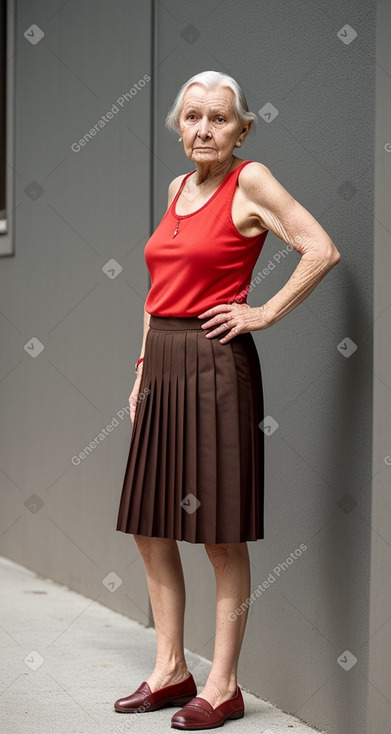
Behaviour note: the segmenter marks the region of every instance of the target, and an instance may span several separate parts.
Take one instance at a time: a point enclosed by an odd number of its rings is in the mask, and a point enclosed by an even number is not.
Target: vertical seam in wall
[[[19,0],[12,0],[6,5],[12,11],[12,49],[7,50],[7,55],[10,50],[14,59],[9,62],[14,64],[12,75],[12,119],[13,123],[12,144],[12,148],[11,152],[12,158],[11,162],[12,168],[12,178],[11,205],[13,210],[11,215],[12,217],[11,229],[12,233],[11,252],[16,257],[17,253],[16,248],[16,222],[17,180],[17,176],[15,175],[17,163],[17,149],[16,145],[17,137],[17,93],[18,55],[16,51],[17,41],[17,32],[18,4]]]
[[[150,95],[150,218],[149,227],[151,236],[155,227],[156,198],[155,195],[156,173],[156,158],[155,154],[157,137],[156,124],[157,86],[155,82],[155,71],[157,64],[157,17],[158,13],[156,0],[151,0],[151,32],[150,55],[151,76]]]
[[[155,155],[157,136],[156,126],[157,92],[157,86],[155,82],[155,72],[157,65],[157,38],[158,40],[157,25],[158,14],[157,5],[157,0],[151,0],[150,10],[151,14],[150,49],[150,74],[151,78],[150,89],[150,167],[149,186],[150,190],[149,199],[149,226],[150,236],[154,232],[155,224],[156,201],[155,188],[157,179],[156,168],[156,155]],[[153,614],[149,594],[148,597],[148,626],[154,626]],[[150,278],[148,273],[148,284],[150,289],[151,283]]]

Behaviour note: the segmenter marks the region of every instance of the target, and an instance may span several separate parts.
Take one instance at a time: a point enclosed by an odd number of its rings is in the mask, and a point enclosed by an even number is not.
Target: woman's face
[[[231,158],[234,147],[238,140],[244,138],[251,126],[252,121],[245,123],[241,122],[235,117],[233,105],[234,93],[230,88],[219,86],[209,90],[200,84],[192,84],[185,93],[179,120],[179,125],[187,157],[200,164],[221,163]]]

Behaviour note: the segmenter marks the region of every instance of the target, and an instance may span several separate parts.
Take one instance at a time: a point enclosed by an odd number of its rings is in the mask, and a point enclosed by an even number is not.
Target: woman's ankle
[[[161,665],[163,664],[156,665],[147,681],[150,685],[152,684],[154,690],[183,681],[191,674],[187,667],[186,661],[174,665],[170,664]]]
[[[215,689],[216,691],[225,692],[230,692],[233,696],[237,689],[237,673],[232,673],[229,677],[217,674],[211,671],[210,672],[205,685]]]

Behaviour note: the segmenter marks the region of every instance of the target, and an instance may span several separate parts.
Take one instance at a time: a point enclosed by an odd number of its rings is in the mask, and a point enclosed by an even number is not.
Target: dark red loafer
[[[135,692],[126,698],[118,699],[114,704],[114,709],[119,712],[128,713],[138,713],[158,710],[166,706],[183,706],[197,695],[197,688],[191,673],[187,678],[180,682],[172,685],[166,686],[154,692],[152,692],[147,682],[144,681]]]
[[[215,728],[222,726],[227,719],[238,719],[244,717],[244,704],[240,688],[237,685],[237,691],[235,696],[219,705],[214,709],[209,702],[200,697],[196,697],[189,703],[172,717],[171,722],[171,728],[190,730],[197,730]]]

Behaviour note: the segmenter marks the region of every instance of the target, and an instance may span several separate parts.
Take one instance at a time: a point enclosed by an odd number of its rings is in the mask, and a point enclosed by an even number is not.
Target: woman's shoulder
[[[251,161],[251,159],[248,163],[246,160],[246,165],[243,166],[239,174],[239,178],[241,182],[250,184],[259,183],[267,179],[271,174],[270,170],[263,163],[256,161]]]
[[[168,190],[168,206],[170,206],[184,179],[191,172],[187,172],[189,173],[181,174],[173,179],[169,185]]]
[[[258,198],[260,192],[265,192],[270,188],[274,180],[274,178],[269,168],[262,163],[255,161],[250,161],[247,165],[243,166],[238,177],[238,185],[244,196],[250,200],[253,200]]]

